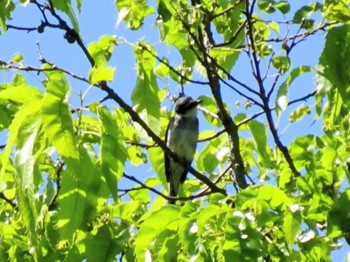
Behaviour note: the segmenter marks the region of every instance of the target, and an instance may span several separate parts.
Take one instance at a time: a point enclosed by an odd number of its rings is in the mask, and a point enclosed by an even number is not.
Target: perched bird
[[[165,140],[166,144],[172,151],[176,153],[179,158],[185,160],[188,167],[191,165],[196,149],[199,131],[198,132],[197,106],[202,101],[193,99],[192,97],[183,96],[178,99],[175,104],[175,116],[171,118],[167,128]],[[182,164],[176,162],[165,154],[165,173],[169,187],[168,191],[170,197],[177,197],[180,183],[184,183],[188,172]],[[174,204],[175,200],[169,200],[169,204]]]

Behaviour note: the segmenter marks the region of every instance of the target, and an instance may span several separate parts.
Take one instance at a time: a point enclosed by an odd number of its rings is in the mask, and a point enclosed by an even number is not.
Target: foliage
[[[118,15],[117,25],[125,24],[130,31],[142,31],[144,23],[154,23],[160,36],[160,44],[149,43],[144,39],[132,44],[121,36],[104,35],[88,45],[84,44],[77,13],[84,12],[84,1],[20,1],[20,6],[11,0],[0,1],[0,33],[12,30],[25,34],[46,33],[44,29],[62,30],[68,44],[76,44],[90,63],[90,68],[82,77],[68,68],[62,68],[47,60],[38,47],[41,66],[26,64],[21,52],[14,54],[11,62],[0,60],[0,69],[11,73],[13,78],[0,84],[0,135],[9,135],[0,152],[0,261],[115,261],[117,257],[124,261],[263,261],[328,261],[343,237],[350,243],[349,206],[350,152],[349,74],[350,34],[348,1],[311,2],[301,6],[287,1],[259,0],[255,1],[169,0],[148,1],[118,0],[114,4]],[[185,183],[177,205],[167,205],[167,187],[164,174],[163,152],[176,159],[163,141],[171,110],[160,107],[174,98],[180,89],[187,94],[197,94],[202,101],[201,135],[196,160],[190,171],[193,175]],[[110,61],[114,53],[122,44],[134,52],[136,73],[135,86],[125,101],[115,90],[116,67]],[[316,34],[324,36],[325,44],[317,65],[311,64],[306,57],[302,65],[295,63],[295,51]],[[27,10],[29,5],[37,9],[37,27],[20,27],[10,17],[20,9]],[[294,127],[312,123],[321,127],[317,133],[304,133],[302,129],[284,142],[281,137],[283,125]],[[86,89],[75,103],[77,91],[70,80],[79,81]],[[101,97],[88,102],[85,97],[92,89],[100,91]],[[27,72],[37,72],[41,84],[28,82]],[[315,86],[302,86],[297,80],[316,77]],[[251,76],[237,75],[237,67],[249,68]],[[145,169],[153,169],[154,175],[145,178]],[[170,51],[165,56],[161,50],[165,45]],[[127,166],[132,166],[132,175],[127,173]],[[210,90],[210,96],[203,89]]]

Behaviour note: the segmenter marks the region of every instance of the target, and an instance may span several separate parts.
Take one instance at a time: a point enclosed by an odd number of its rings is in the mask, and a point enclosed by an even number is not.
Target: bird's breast
[[[180,157],[185,159],[191,161],[195,152],[198,138],[198,121],[196,118],[192,119],[175,118],[174,121],[168,142],[168,146]]]

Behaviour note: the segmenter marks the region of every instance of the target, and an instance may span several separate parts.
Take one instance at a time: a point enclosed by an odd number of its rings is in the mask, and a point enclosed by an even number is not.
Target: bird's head
[[[197,114],[197,107],[201,102],[201,100],[197,100],[187,96],[183,96],[183,97],[178,98],[175,104],[175,111],[177,115],[189,117],[195,117]]]

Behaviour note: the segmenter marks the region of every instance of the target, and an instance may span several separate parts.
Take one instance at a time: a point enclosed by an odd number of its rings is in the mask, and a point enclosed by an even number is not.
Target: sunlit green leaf
[[[311,110],[309,106],[305,105],[302,105],[300,106],[291,112],[289,120],[293,123],[294,122],[300,121],[304,116],[310,114],[311,112]]]
[[[198,237],[197,233],[198,229],[196,219],[200,211],[198,204],[189,202],[186,202],[184,206],[181,211],[179,225],[179,236],[181,244],[184,248],[187,253],[191,256],[193,256],[199,253],[200,249],[197,241],[196,241]]]
[[[101,148],[102,172],[106,179],[108,187],[110,188],[110,192],[116,201],[118,197],[117,194],[117,184],[121,177],[123,173],[124,168],[124,164],[126,160],[127,154],[116,120],[110,112],[106,107],[101,107],[99,110],[99,115],[101,119],[103,124],[103,128],[101,142]]]
[[[36,245],[38,240],[37,231],[37,223],[38,213],[36,209],[36,203],[34,195],[35,191],[34,185],[35,165],[35,143],[39,131],[40,121],[40,114],[31,114],[22,122],[18,133],[17,142],[17,148],[15,158],[16,178],[15,176],[16,184],[16,193],[18,200],[18,205],[20,209],[22,217],[33,245]]]
[[[321,162],[323,167],[328,170],[333,170],[334,168],[334,162],[336,158],[337,154],[337,150],[330,146],[326,146],[322,151],[323,154],[322,155]]]
[[[152,7],[148,5],[146,1],[124,0],[120,0],[122,1],[116,1],[116,5],[119,11],[124,13],[122,14],[124,14],[122,18],[130,29],[135,30],[139,29],[142,25],[145,18],[153,13],[154,13],[154,11]]]
[[[7,88],[0,91],[0,100],[4,100],[5,102],[9,101],[23,104],[29,100],[33,99],[37,99],[42,97],[42,92],[38,89],[24,84],[20,86],[12,86],[12,85]]]
[[[179,218],[180,212],[180,207],[172,205],[170,206],[166,206],[161,209],[150,214],[141,225],[140,229],[135,242],[135,250],[136,256],[140,261],[144,261],[146,256],[147,251],[150,247],[150,243],[160,234],[165,230],[176,230]]]
[[[225,259],[225,261],[229,261],[234,257],[241,257],[242,253],[241,246],[240,248],[241,235],[238,229],[237,221],[234,217],[230,216],[227,217],[227,218],[225,230],[225,241],[223,247],[223,255]]]
[[[280,28],[278,24],[279,23],[277,23],[274,21],[272,21],[269,25],[270,28],[277,33],[281,32],[280,31]]]
[[[11,16],[11,12],[14,11],[15,7],[14,3],[10,0],[3,0],[5,1],[0,1],[0,27],[2,32],[6,30],[6,20],[10,20]]]
[[[17,63],[21,63],[23,60],[23,55],[21,53],[17,53],[13,55],[12,60],[13,61]]]
[[[257,3],[259,10],[265,13],[271,13],[275,12],[275,10],[273,6],[273,4],[276,2],[272,0],[260,0],[258,1],[257,2]]]
[[[290,10],[290,6],[289,2],[285,1],[280,1],[278,2],[273,4],[273,6],[277,9],[282,13],[285,14],[289,12]]]
[[[161,180],[163,185],[166,189],[167,185],[167,183],[165,175],[164,166],[164,154],[163,150],[159,147],[153,147],[155,148],[151,148],[148,150],[149,154],[149,158],[152,166],[158,175],[159,179]]]
[[[50,141],[56,148],[58,152],[62,157],[79,158],[79,153],[77,147],[74,131],[72,115],[71,114],[68,103],[68,94],[70,90],[69,84],[62,73],[57,71],[47,72],[49,79],[46,85],[46,92],[44,96],[41,111],[44,132]]]
[[[266,127],[261,123],[253,120],[248,123],[248,125],[256,143],[256,146],[260,156],[266,166],[270,166],[271,162],[271,154],[268,149],[269,149],[269,147],[267,142],[267,138]]]
[[[282,56],[277,56],[272,59],[272,65],[276,68],[282,71],[282,73],[283,73],[289,70],[290,66],[290,59],[288,57]]]
[[[114,76],[115,72],[115,68],[111,67],[95,67],[91,69],[89,73],[89,81],[92,85],[97,83],[101,81],[109,81],[109,82],[113,81]]]
[[[276,99],[276,106],[282,110],[282,111],[286,109],[289,101],[288,90],[293,81],[298,77],[308,72],[312,72],[315,70],[311,67],[307,66],[301,66],[294,68],[287,77],[285,81],[282,83],[278,89]]]
[[[151,46],[147,44],[143,43],[139,43],[139,45],[135,47],[134,51],[136,56],[137,62],[137,66],[138,72],[136,85],[132,93],[132,97],[131,97],[135,111],[138,112],[143,119],[151,128],[155,133],[158,133],[160,128],[159,124],[160,112],[160,102],[158,94],[159,90],[155,75],[153,70],[155,65],[156,61],[154,57],[151,53],[155,52]],[[146,51],[146,49],[150,51]]]
[[[68,1],[53,1],[52,3],[54,7],[63,12],[67,14],[76,32],[79,32],[79,25],[78,20],[76,16],[70,0],[66,0]],[[78,6],[79,8],[79,5]]]
[[[216,167],[217,167],[219,163],[219,158],[218,160],[217,154],[219,150],[226,142],[226,136],[222,135],[217,138],[213,139],[210,140],[210,141],[200,153],[196,162],[196,165],[199,170],[204,170],[209,173],[213,172]]]
[[[350,211],[350,189],[347,189],[347,190],[343,192],[339,198],[336,201],[332,209],[329,213],[327,227],[328,236],[331,237],[338,237],[344,233],[350,233],[350,226],[349,219],[345,219],[343,218],[348,218]]]
[[[294,213],[288,211],[286,215],[284,217],[283,230],[285,234],[286,240],[289,244],[295,243],[294,242],[299,231],[300,231],[301,219],[300,213],[298,211]]]
[[[102,67],[106,67],[107,63],[110,59],[112,55],[115,46],[117,42],[117,37],[113,35],[104,35],[100,37],[99,41],[93,42],[89,44],[88,49],[89,53],[93,59],[95,63],[95,68]]]
[[[112,228],[107,224],[99,228],[98,233],[94,236],[91,237],[86,240],[86,245],[87,253],[86,251],[87,260],[92,261],[113,261],[118,253],[122,251],[123,245],[126,242],[126,238],[122,239],[120,235],[118,238],[118,241],[115,241],[114,234],[117,232],[113,232]],[[124,243],[123,242],[124,239]]]
[[[348,73],[350,69],[350,64],[348,58],[350,54],[350,33],[350,25],[344,25],[339,27],[335,27],[329,30],[326,37],[326,42],[325,47],[320,58],[319,63],[323,68],[323,75],[339,92],[341,96],[343,101],[348,105],[350,105],[348,97],[350,92],[349,84],[350,76]]]
[[[11,124],[8,129],[9,135],[5,149],[1,159],[2,164],[1,168],[0,177],[3,177],[8,166],[10,160],[10,156],[14,146],[19,139],[21,139],[21,136],[19,136],[20,131],[22,127],[28,124],[27,120],[33,120],[33,116],[38,115],[40,111],[40,100],[34,99],[30,100],[20,108],[14,117]]]

